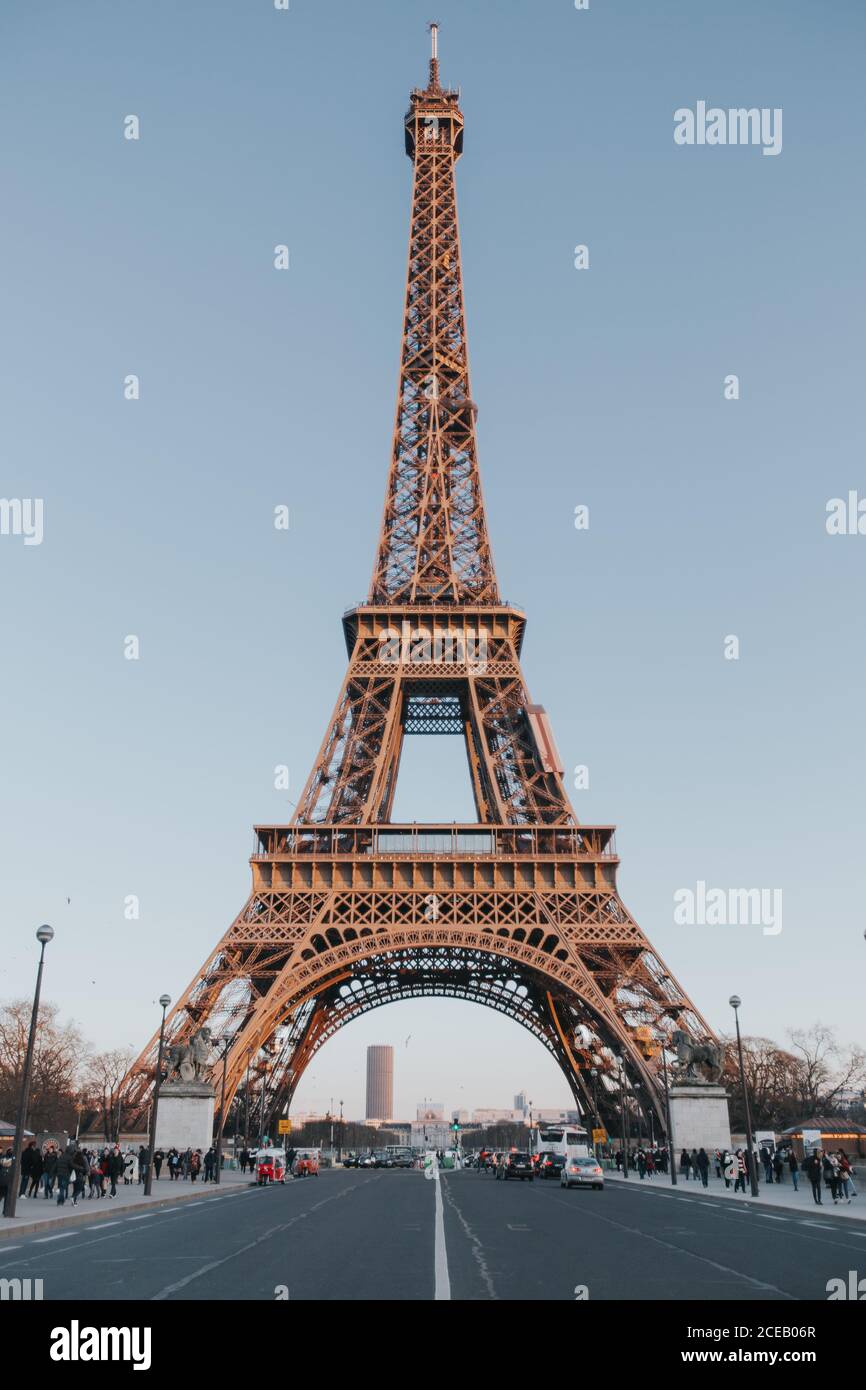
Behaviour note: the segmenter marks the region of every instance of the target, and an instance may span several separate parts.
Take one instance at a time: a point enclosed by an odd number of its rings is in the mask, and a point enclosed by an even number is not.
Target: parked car
[[[567,1188],[574,1186],[589,1186],[600,1190],[604,1188],[604,1172],[594,1157],[569,1157],[561,1170],[560,1185]]]
[[[375,1166],[375,1158],[373,1153],[367,1153],[358,1156],[356,1166],[359,1168],[371,1168]]]
[[[377,1168],[393,1168],[394,1164],[392,1156],[385,1150],[378,1150],[373,1152],[372,1156],[373,1160],[373,1165]]]
[[[501,1177],[505,1181],[511,1178],[518,1178],[522,1181],[527,1180],[532,1181],[534,1176],[534,1168],[529,1152],[513,1151],[503,1156],[504,1160],[497,1170],[497,1177]]]
[[[559,1178],[566,1161],[565,1156],[551,1151],[543,1151],[537,1156],[536,1169],[536,1175],[542,1179]]]

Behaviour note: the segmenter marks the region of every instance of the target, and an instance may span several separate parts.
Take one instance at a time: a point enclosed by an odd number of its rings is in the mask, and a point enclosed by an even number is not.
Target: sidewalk
[[[822,1188],[822,1206],[814,1204],[810,1183],[801,1176],[799,1191],[795,1192],[790,1181],[769,1185],[759,1182],[759,1196],[753,1199],[748,1189],[745,1195],[733,1192],[733,1185],[726,1189],[723,1181],[710,1172],[707,1189],[699,1181],[687,1180],[678,1172],[676,1188],[672,1186],[669,1174],[657,1172],[654,1177],[641,1180],[637,1172],[630,1172],[627,1180],[614,1171],[605,1170],[605,1180],[626,1183],[642,1190],[657,1190],[697,1198],[707,1198],[737,1202],[744,1206],[793,1210],[808,1217],[831,1215],[866,1222],[866,1194],[861,1173],[854,1179],[860,1195],[853,1197],[849,1206],[844,1199],[834,1205],[829,1189]]]
[[[221,1184],[177,1180],[172,1182],[165,1171],[159,1180],[154,1179],[152,1196],[144,1196],[142,1184],[119,1185],[116,1197],[88,1198],[86,1194],[79,1199],[77,1207],[73,1207],[71,1194],[62,1208],[57,1205],[56,1196],[48,1200],[42,1195],[31,1198],[18,1199],[16,1216],[10,1220],[0,1215],[0,1242],[6,1239],[56,1227],[112,1220],[119,1214],[128,1215],[131,1210],[142,1213],[186,1200],[205,1199],[237,1191],[252,1184],[250,1175],[234,1170],[223,1170]]]

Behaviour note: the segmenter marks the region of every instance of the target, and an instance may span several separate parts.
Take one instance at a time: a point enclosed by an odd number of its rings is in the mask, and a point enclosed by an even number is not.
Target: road
[[[42,1278],[45,1300],[364,1300],[573,1300],[583,1285],[590,1300],[827,1300],[826,1281],[866,1267],[866,1233],[857,1224],[819,1212],[763,1214],[748,1205],[695,1197],[666,1189],[647,1192],[640,1184],[610,1184],[605,1191],[563,1190],[554,1182],[504,1183],[474,1172],[451,1173],[434,1182],[415,1171],[337,1170],[270,1189],[244,1188],[230,1194],[74,1228],[0,1243],[0,1278]]]

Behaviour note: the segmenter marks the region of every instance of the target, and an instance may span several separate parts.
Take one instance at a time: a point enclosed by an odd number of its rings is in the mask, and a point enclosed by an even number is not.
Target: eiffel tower
[[[524,1025],[557,1060],[582,1115],[592,1113],[592,1067],[608,1089],[619,1064],[665,1129],[660,1057],[676,1028],[698,1041],[711,1032],[617,895],[614,827],[581,825],[573,812],[547,714],[529,696],[520,663],[526,615],[500,598],[483,506],[468,360],[454,175],[465,129],[457,92],[442,87],[433,25],[428,85],[411,92],[404,143],[414,171],[399,389],[384,509],[369,597],[342,617],[349,669],[291,824],[257,826],[251,896],[166,1019],[166,1043],[180,1043],[205,1024],[224,1047],[226,1108],[252,1065],[265,1131],[285,1111],[312,1056],[347,1022],[380,1005],[416,997],[447,996],[486,1005]],[[394,824],[391,818],[404,735],[463,735],[477,816],[473,824]],[[159,1039],[155,1034],[127,1076],[124,1114],[128,1125],[144,1114],[156,1069]]]

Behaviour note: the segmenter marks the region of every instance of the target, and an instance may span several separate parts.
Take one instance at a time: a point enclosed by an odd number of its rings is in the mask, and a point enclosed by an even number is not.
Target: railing
[[[357,856],[396,857],[568,857],[615,859],[614,826],[497,826],[455,824],[361,825],[309,824],[256,827],[256,846],[252,858],[257,860],[289,856],[353,857]]]

